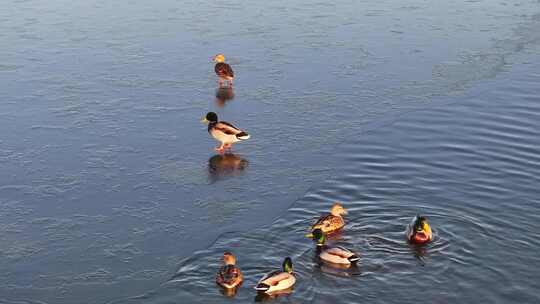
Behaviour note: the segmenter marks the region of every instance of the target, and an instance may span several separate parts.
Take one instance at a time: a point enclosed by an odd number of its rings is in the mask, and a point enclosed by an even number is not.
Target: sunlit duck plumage
[[[234,77],[234,73],[230,65],[224,62],[225,58],[223,54],[217,54],[217,55],[213,57],[213,61],[216,62],[215,69],[214,67],[215,72],[218,77],[219,87],[222,87],[224,83],[228,83],[228,87],[232,87]]]
[[[283,262],[282,269],[273,271],[267,274],[260,279],[257,284],[255,288],[257,291],[267,293],[269,294],[275,292],[284,290],[290,288],[295,284],[296,280],[295,276],[293,272],[293,268],[292,261],[290,257],[286,257]]]
[[[429,242],[433,239],[432,230],[425,217],[417,215],[411,222],[408,226],[406,231],[407,239],[411,242],[417,244],[424,244]]]
[[[355,263],[360,259],[359,255],[348,249],[343,247],[337,246],[329,246],[325,245],[326,238],[324,234],[321,229],[315,229],[313,232],[313,238],[317,245],[317,253],[319,257],[322,261],[327,263],[339,265],[348,266]]]
[[[323,216],[318,219],[311,227],[312,231],[316,229],[321,229],[323,233],[331,233],[336,231],[342,228],[345,224],[344,220],[342,216],[347,214],[347,210],[339,203],[336,202],[332,207],[329,214]]]
[[[216,113],[210,112],[200,121],[204,123],[208,123],[208,131],[211,136],[221,143],[221,145],[215,149],[218,152],[223,153],[226,149],[230,149],[233,143],[239,142],[250,138],[250,135],[244,131],[227,122],[223,121],[218,121],[218,117]]]
[[[235,288],[242,283],[243,279],[243,275],[239,268],[236,265],[236,259],[233,254],[229,252],[225,252],[223,255],[223,266],[221,266],[216,276],[216,283],[224,288],[231,289]]]

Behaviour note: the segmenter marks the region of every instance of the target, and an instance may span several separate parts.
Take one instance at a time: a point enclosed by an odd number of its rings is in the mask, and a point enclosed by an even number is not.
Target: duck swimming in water
[[[237,287],[238,285],[242,283],[243,279],[243,275],[239,268],[236,265],[236,259],[233,254],[229,252],[225,252],[223,255],[223,266],[219,270],[216,276],[216,283],[224,288],[228,289],[232,289]]]
[[[336,202],[332,207],[329,214],[323,216],[318,219],[311,227],[312,231],[316,229],[320,229],[324,233],[326,234],[334,232],[344,227],[345,223],[342,216],[348,213],[346,209],[339,203]]]
[[[218,121],[218,117],[216,113],[210,112],[200,121],[204,123],[208,123],[208,131],[210,135],[222,144],[214,149],[218,152],[223,153],[227,149],[231,148],[233,143],[239,142],[250,138],[250,135],[244,131],[241,130],[229,123],[224,121]]]
[[[355,263],[360,260],[359,255],[348,249],[343,247],[339,247],[329,246],[325,245],[326,238],[325,235],[321,229],[315,229],[313,232],[313,238],[317,245],[317,253],[320,259],[324,262],[341,266],[349,267],[350,265]]]
[[[230,65],[224,62],[225,58],[223,54],[217,54],[217,55],[213,57],[213,61],[216,62],[215,68],[215,72],[218,77],[218,79],[219,87],[222,88],[224,83],[226,83],[229,85],[226,87],[232,87],[233,83],[234,75],[234,73]]]
[[[258,292],[262,292],[270,294],[276,292],[284,290],[290,288],[295,284],[296,280],[295,276],[293,272],[293,268],[292,261],[290,257],[286,257],[283,262],[282,269],[273,271],[267,274],[260,279],[257,284],[255,288]]]
[[[415,216],[407,228],[407,233],[406,231],[407,239],[411,242],[417,244],[423,244],[427,243],[431,241],[433,237],[431,228],[427,221],[426,217],[420,216]]]

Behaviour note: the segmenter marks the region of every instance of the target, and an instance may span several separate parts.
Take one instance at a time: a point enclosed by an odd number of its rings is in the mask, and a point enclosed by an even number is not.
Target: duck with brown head
[[[234,255],[228,251],[223,254],[223,266],[219,270],[216,276],[216,283],[222,287],[226,289],[233,289],[237,287],[242,283],[243,279],[243,275],[238,266],[236,266],[236,259]]]
[[[343,215],[346,215],[348,212],[340,203],[336,202],[332,206],[329,214],[320,217],[311,227],[312,231],[316,229],[321,229],[322,232],[326,234],[335,232],[339,230],[345,226]]]
[[[214,67],[215,72],[218,77],[218,82],[219,88],[223,88],[225,83],[227,85],[224,87],[232,87],[234,78],[234,73],[230,65],[224,62],[225,58],[223,54],[218,54],[213,57],[213,61],[216,62],[215,69]]]

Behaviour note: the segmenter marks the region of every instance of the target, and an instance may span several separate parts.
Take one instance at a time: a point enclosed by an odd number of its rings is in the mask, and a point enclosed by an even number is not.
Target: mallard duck
[[[222,87],[224,83],[228,83],[228,87],[232,87],[234,77],[234,73],[230,65],[224,62],[225,58],[223,54],[217,54],[217,55],[213,57],[213,61],[216,62],[215,68],[215,72],[218,77],[218,81],[220,89]]]
[[[290,257],[286,257],[283,262],[282,269],[273,271],[267,274],[260,279],[257,284],[255,288],[258,292],[271,293],[283,290],[290,288],[295,284],[296,280],[295,276],[293,272],[293,268],[292,261]]]
[[[325,245],[326,238],[325,235],[321,229],[315,229],[313,232],[313,238],[316,242],[317,246],[317,253],[319,257],[323,262],[327,262],[332,264],[348,266],[359,261],[360,257],[352,251],[343,247],[339,247],[329,246]]]
[[[235,288],[242,283],[243,279],[243,275],[239,268],[236,265],[236,259],[233,254],[229,252],[225,252],[223,255],[223,266],[219,270],[216,276],[216,283],[224,288],[231,289]]]
[[[408,240],[413,243],[418,244],[423,244],[427,243],[431,241],[433,237],[431,228],[427,221],[425,217],[417,215],[411,222],[407,228],[406,235]]]
[[[229,123],[224,121],[218,121],[218,117],[217,114],[213,112],[210,112],[200,121],[204,123],[208,123],[208,131],[217,141],[222,142],[220,146],[215,148],[216,151],[222,153],[227,149],[230,149],[233,143],[245,140],[250,138],[250,135],[244,131],[241,130]]]
[[[326,215],[319,218],[311,227],[312,231],[316,229],[321,229],[323,233],[331,233],[336,231],[342,228],[345,224],[344,220],[342,216],[347,214],[347,211],[340,203],[336,202],[332,207],[329,214]]]

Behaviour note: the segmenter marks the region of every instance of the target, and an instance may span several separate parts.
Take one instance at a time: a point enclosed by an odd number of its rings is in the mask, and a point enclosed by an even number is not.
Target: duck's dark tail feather
[[[258,291],[267,291],[270,287],[270,285],[264,283],[260,283],[254,288]]]
[[[243,131],[239,133],[236,136],[237,138],[241,140],[245,140],[250,138],[250,135],[247,133]]]

